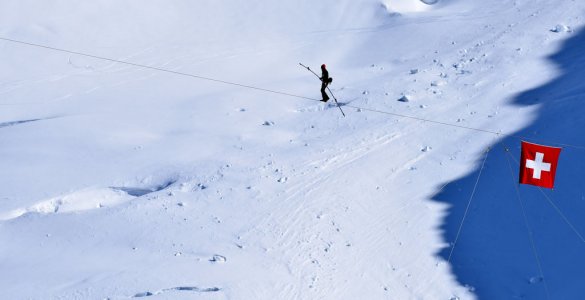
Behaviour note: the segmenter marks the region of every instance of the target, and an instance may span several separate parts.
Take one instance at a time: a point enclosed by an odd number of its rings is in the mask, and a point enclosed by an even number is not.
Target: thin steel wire
[[[476,191],[483,170],[488,156],[490,151],[489,147],[487,150],[478,175],[474,186],[468,202],[462,219],[460,224],[454,241],[447,260],[450,264],[452,256],[452,255],[456,246],[465,221],[467,215],[472,201]]]
[[[579,238],[581,241],[585,243],[585,239],[572,223],[561,210],[544,191],[541,187],[538,187],[539,190],[548,202],[556,211],[566,223],[573,231]],[[506,151],[511,159],[518,165],[520,164],[518,160],[514,159],[516,158],[510,154],[509,151]]]
[[[151,66],[131,62],[112,58],[59,48],[45,45],[8,38],[0,36],[0,40],[44,49],[82,56],[128,65],[141,68],[153,70],[204,80],[256,90],[271,93],[308,100],[320,102],[322,100],[280,91],[273,90],[219,79],[193,74],[187,73]],[[377,113],[427,122],[452,127],[492,134],[503,137],[510,137],[522,140],[531,141],[538,143],[544,143],[583,150],[585,150],[585,146],[574,145],[558,142],[541,140],[510,134],[506,134],[496,131],[471,127],[460,125],[418,117],[395,113],[381,110],[350,105],[344,105],[350,108]]]
[[[506,160],[508,164],[513,185],[514,185],[518,201],[520,205],[523,218],[528,234],[533,254],[535,258],[540,275],[542,279],[543,285],[545,290],[546,298],[550,300],[549,288],[548,290],[548,285],[545,279],[541,261],[536,247],[533,235],[525,210],[524,204],[521,199],[519,189],[516,183],[517,182],[514,176],[513,169],[510,160],[507,156],[511,156],[507,150],[506,146],[502,144],[506,153]]]

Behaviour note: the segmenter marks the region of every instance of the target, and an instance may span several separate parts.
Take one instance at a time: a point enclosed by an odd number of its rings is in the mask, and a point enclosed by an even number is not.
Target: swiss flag
[[[520,167],[520,183],[527,184],[548,188],[553,188],[555,175],[559,156],[562,148],[545,146],[522,141],[522,147]]]

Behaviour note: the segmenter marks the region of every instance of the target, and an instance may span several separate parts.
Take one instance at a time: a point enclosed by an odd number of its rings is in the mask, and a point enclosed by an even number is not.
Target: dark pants
[[[325,91],[328,85],[328,83],[326,82],[322,82],[321,91],[323,101],[324,100],[328,100],[329,98],[329,97],[326,92],[327,91]]]

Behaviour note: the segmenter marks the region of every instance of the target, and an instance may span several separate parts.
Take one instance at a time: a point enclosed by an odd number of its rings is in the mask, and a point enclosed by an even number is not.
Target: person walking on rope
[[[320,78],[322,82],[321,88],[322,100],[320,101],[325,102],[326,102],[330,99],[325,90],[327,89],[328,84],[332,82],[332,78],[330,78],[325,64],[322,64],[321,67],[322,75]]]

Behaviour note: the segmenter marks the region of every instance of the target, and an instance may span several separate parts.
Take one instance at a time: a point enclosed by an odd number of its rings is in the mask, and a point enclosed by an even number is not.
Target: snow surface
[[[344,119],[334,105],[86,57],[0,41],[0,290],[2,299],[420,299],[579,299],[584,294],[585,268],[585,233],[582,147],[564,147],[555,190],[542,193],[535,187],[518,187],[530,229],[526,228],[515,190],[519,139],[369,111],[375,110],[526,137],[536,142],[585,146],[582,72],[585,68],[584,1],[382,0],[264,1],[173,0],[131,1],[55,1],[5,0],[0,2],[0,36],[312,98],[319,97],[319,81],[297,63],[302,62],[316,69],[325,62],[334,81],[332,89],[347,115]],[[479,182],[450,262],[448,258],[475,183]],[[479,181],[479,168],[487,150],[491,148]]]

